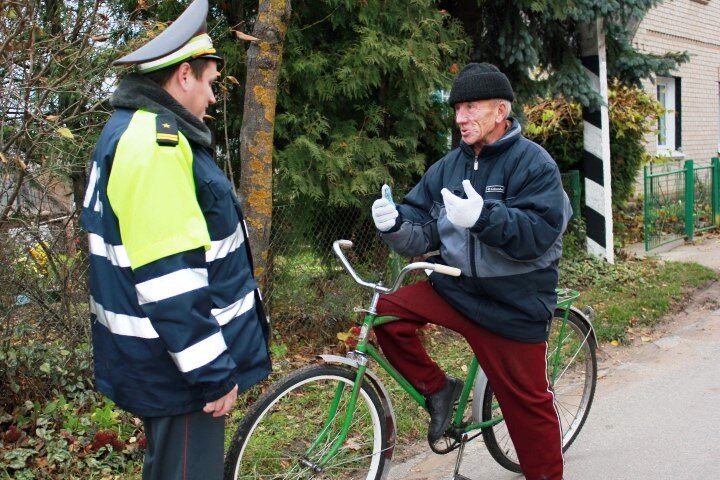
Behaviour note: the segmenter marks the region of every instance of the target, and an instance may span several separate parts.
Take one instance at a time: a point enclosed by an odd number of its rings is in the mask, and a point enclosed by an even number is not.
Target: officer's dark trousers
[[[216,418],[201,411],[184,415],[164,417],[143,418],[147,441],[147,446],[143,468],[142,480],[221,480],[223,472],[223,457],[225,416]]]
[[[483,328],[453,308],[437,294],[429,282],[422,282],[399,289],[395,294],[382,297],[377,306],[378,314],[395,316],[403,319],[377,327],[375,331],[379,345],[390,362],[414,386],[425,396],[439,391],[445,384],[445,374],[427,354],[416,331],[428,323],[440,325],[462,334],[470,345],[486,375],[498,399],[524,475],[529,480],[560,480],[563,476],[563,460],[561,448],[561,432],[553,395],[547,379],[546,368],[547,342],[524,343],[499,336]]]

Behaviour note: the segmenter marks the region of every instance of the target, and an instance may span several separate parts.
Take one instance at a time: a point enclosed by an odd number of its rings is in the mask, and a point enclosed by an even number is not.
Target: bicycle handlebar
[[[417,270],[430,270],[442,274],[453,276],[460,276],[461,270],[457,268],[445,265],[426,262],[414,262],[407,265],[401,270],[391,287],[384,287],[381,282],[374,283],[363,280],[356,272],[343,252],[342,249],[349,250],[354,244],[349,240],[337,240],[333,242],[333,249],[335,253],[339,258],[343,266],[358,284],[371,288],[375,291],[387,294],[395,292],[401,285],[403,279],[410,271]]]

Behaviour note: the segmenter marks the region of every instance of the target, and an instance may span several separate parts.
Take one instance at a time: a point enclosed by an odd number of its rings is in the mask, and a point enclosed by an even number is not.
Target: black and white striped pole
[[[614,263],[612,206],[611,197],[610,152],[607,71],[604,28],[603,19],[601,18],[584,26],[581,31],[582,64],[593,88],[602,96],[603,105],[598,109],[583,108],[584,134],[585,215],[587,234],[587,249],[590,254],[604,258],[610,263]]]

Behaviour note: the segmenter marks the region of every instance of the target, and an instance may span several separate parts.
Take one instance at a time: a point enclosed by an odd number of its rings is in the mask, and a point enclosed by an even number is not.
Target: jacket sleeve
[[[538,167],[528,169],[526,178],[512,177],[508,191],[510,196],[503,202],[487,201],[477,222],[471,229],[471,233],[485,244],[499,249],[507,256],[518,261],[533,261],[540,257],[553,246],[565,229],[572,213],[569,200],[563,189],[558,167],[551,161],[545,161]]]
[[[423,254],[438,249],[440,244],[437,226],[437,203],[433,192],[439,193],[440,177],[438,173],[439,162],[429,168],[427,172],[409,193],[405,196],[403,204],[398,206],[399,215],[395,227],[388,232],[380,234],[385,243],[398,253],[409,257]]]

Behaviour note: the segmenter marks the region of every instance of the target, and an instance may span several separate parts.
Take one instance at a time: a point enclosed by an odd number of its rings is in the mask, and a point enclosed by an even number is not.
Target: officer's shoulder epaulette
[[[156,117],[156,140],[158,145],[165,146],[176,146],[178,143],[178,130],[176,120],[173,115],[165,113],[158,113]]]

